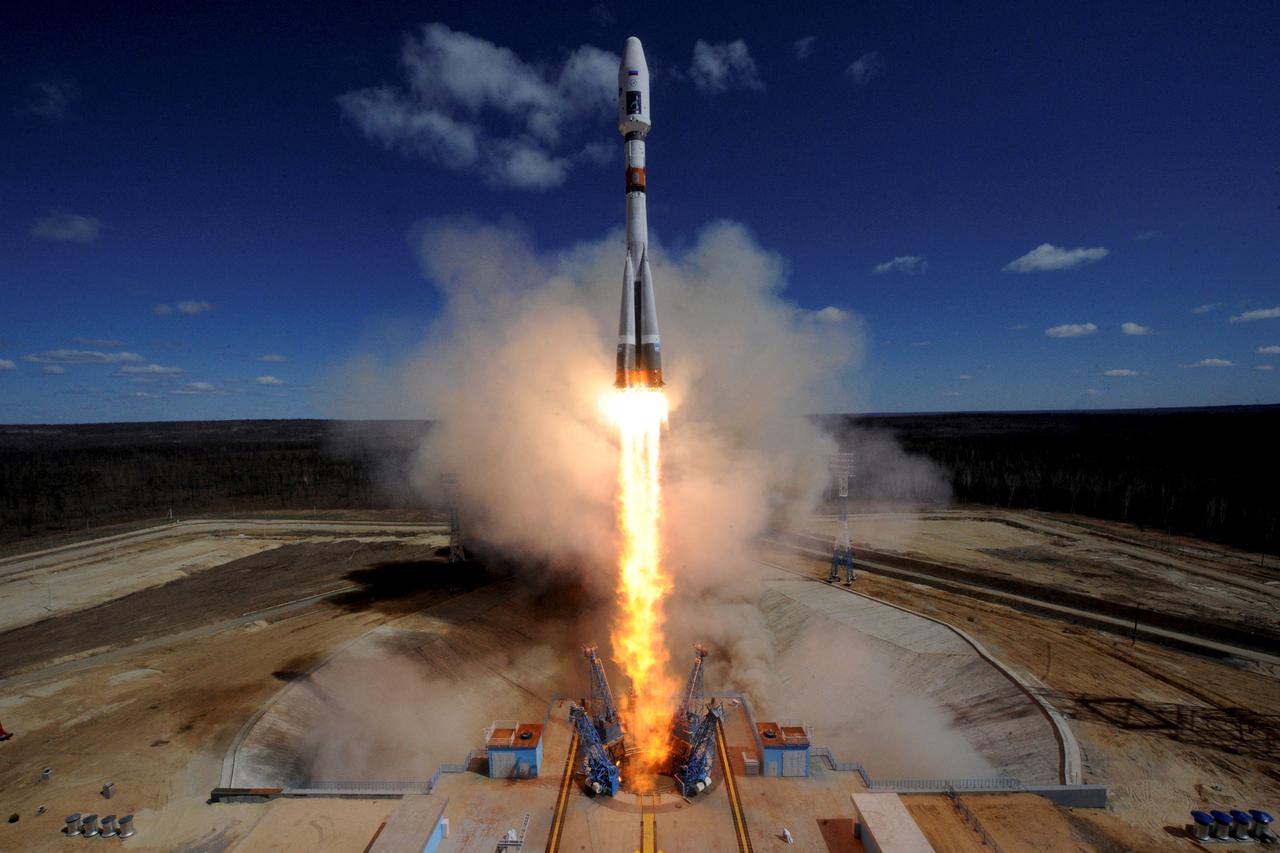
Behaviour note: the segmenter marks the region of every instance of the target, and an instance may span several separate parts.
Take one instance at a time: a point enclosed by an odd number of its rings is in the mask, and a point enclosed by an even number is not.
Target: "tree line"
[[[959,502],[1063,512],[1120,521],[1270,553],[1280,552],[1280,451],[1280,405],[1194,409],[1091,412],[981,413],[906,415],[831,415],[818,418],[845,448],[861,447],[865,466],[853,486],[927,503],[941,499],[937,474],[948,481],[953,498]],[[0,541],[46,532],[146,517],[274,510],[372,509],[423,506],[409,483],[413,459],[431,425],[424,421],[362,422],[297,420],[0,427]],[[889,436],[910,454],[936,465],[902,464],[900,454],[884,452]]]
[[[0,428],[0,541],[32,536],[40,533],[154,516],[205,514],[276,510],[373,509],[406,505],[409,488],[393,472],[404,472],[428,425],[372,422],[351,426],[325,421],[230,421]]]
[[[906,451],[934,460],[949,480],[955,501],[1062,512],[1120,521],[1270,553],[1280,552],[1280,450],[1280,406],[1233,407],[1095,412],[982,413],[826,417],[822,419],[843,444],[852,446],[863,431],[890,432]]]

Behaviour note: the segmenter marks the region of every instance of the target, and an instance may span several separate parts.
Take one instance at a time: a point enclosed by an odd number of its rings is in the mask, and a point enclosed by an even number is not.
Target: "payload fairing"
[[[663,386],[659,334],[652,276],[647,252],[648,244],[646,202],[645,141],[651,126],[649,73],[640,39],[627,38],[619,71],[619,129],[624,138],[626,173],[626,252],[617,353],[615,386],[619,388],[639,387],[658,388]]]

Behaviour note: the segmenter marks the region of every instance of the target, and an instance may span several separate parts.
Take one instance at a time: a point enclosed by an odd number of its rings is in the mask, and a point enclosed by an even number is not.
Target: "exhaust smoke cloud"
[[[436,497],[440,473],[455,471],[469,535],[492,548],[557,572],[574,572],[601,601],[614,598],[620,549],[615,513],[619,437],[599,402],[613,381],[621,229],[562,251],[539,251],[518,223],[448,219],[422,222],[409,238],[425,276],[444,296],[444,308],[417,351],[399,365],[359,358],[345,368],[338,416],[428,418],[438,421],[415,458],[411,478],[423,496]],[[827,456],[837,447],[808,416],[857,408],[848,389],[866,337],[859,317],[834,306],[807,311],[786,300],[787,264],[737,223],[710,223],[680,251],[650,247],[662,316],[670,426],[664,439],[662,561],[675,587],[667,606],[672,661],[684,667],[689,642],[701,639],[732,661],[732,668],[716,667],[717,686],[776,694],[774,639],[752,606],[760,590],[750,578],[753,539],[772,524],[805,518],[828,486]],[[927,466],[882,441],[866,481],[896,482],[898,469],[929,477]]]

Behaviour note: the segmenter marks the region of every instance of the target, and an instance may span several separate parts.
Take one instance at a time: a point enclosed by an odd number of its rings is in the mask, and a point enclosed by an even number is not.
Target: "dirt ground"
[[[278,800],[269,804],[207,805],[225,754],[243,725],[287,683],[374,629],[474,588],[433,560],[441,529],[409,546],[403,530],[347,527],[263,530],[244,520],[218,530],[218,547],[233,558],[226,573],[200,547],[172,559],[152,550],[155,568],[129,579],[102,567],[118,559],[105,552],[84,556],[76,570],[57,559],[43,568],[0,560],[0,719],[17,736],[0,745],[0,816],[17,815],[16,823],[0,822],[0,850],[61,850],[63,816],[73,813],[135,814],[138,834],[121,845],[132,850],[362,850],[396,801]],[[1193,655],[924,586],[862,573],[857,590],[958,626],[1029,682],[1067,716],[1083,753],[1084,781],[1110,785],[1108,810],[1062,810],[1037,800],[1026,806],[971,795],[961,798],[1005,850],[1025,849],[1026,827],[1072,840],[1063,850],[1162,850],[1194,847],[1180,835],[1190,808],[1241,807],[1280,811],[1280,777],[1272,763],[1280,732],[1280,674],[1273,666]],[[1029,533],[1006,522],[1043,529],[1132,555],[1117,561],[1116,589],[1194,577],[1224,591],[1220,600],[1240,599],[1242,589],[1275,607],[1269,570],[1252,569],[1250,557],[1155,535],[1149,553],[1141,552],[1144,533],[1111,525],[1095,532],[1059,519],[992,511],[995,522],[964,509],[949,530],[947,514],[932,513],[915,525],[929,535],[907,536],[913,521],[901,515],[876,546],[1018,574],[1017,561],[984,550],[1047,547],[1026,571],[1046,581],[1079,582],[1076,568],[1053,569],[1055,547],[1080,560],[1080,547],[1004,542]],[[82,569],[101,592],[32,623],[14,598],[12,619],[4,618],[5,581],[13,577],[14,590],[50,582],[74,585]],[[775,548],[761,556],[802,576],[826,576],[826,563]],[[964,832],[944,797],[922,801],[946,832]],[[257,536],[273,541],[244,555],[225,547]],[[841,827],[848,815],[830,814],[821,833]],[[105,782],[115,782],[117,794],[107,801],[97,793]],[[858,536],[872,541],[875,525],[863,518]],[[1184,568],[1151,570],[1172,560],[1186,562]]]
[[[850,529],[855,552],[862,550],[921,558],[1019,583],[1040,584],[1135,611],[1140,619],[1142,611],[1173,615],[1280,638],[1280,562],[1275,558],[1106,521],[1045,513],[982,508],[923,512],[851,512]],[[828,542],[837,527],[836,519],[823,519],[809,527]]]
[[[1259,808],[1270,811],[1280,804],[1280,777],[1273,760],[1280,738],[1280,672],[1274,666],[1248,661],[1209,658],[1123,637],[911,583],[876,576],[870,571],[859,574],[858,591],[959,626],[1019,674],[1039,685],[1043,695],[1068,718],[1082,749],[1084,782],[1110,785],[1109,811],[1139,832],[1116,849],[1168,849],[1177,844],[1191,808]],[[1258,556],[1224,552],[1219,547],[1153,534],[1154,548],[1139,560],[1116,562],[1134,569],[1101,580],[1099,593],[1134,595],[1137,588],[1161,593],[1160,602],[1175,599],[1177,590],[1144,575],[1147,566],[1178,562],[1224,591],[1224,599],[1262,584],[1274,620],[1276,590],[1270,570],[1256,569]],[[899,515],[889,533],[876,533],[881,519],[851,516],[856,538],[934,559],[967,562],[996,571],[1011,571],[999,555],[984,563],[980,556],[992,540],[983,538],[983,528],[993,532],[997,541],[1027,532],[1009,524],[1011,513],[995,510],[990,521],[968,510],[954,514],[962,524],[950,531],[944,513],[916,520]],[[1090,546],[1135,551],[1141,531],[1106,524]],[[826,576],[828,563],[773,549],[767,557],[811,576]],[[1029,528],[1057,531],[1073,524],[1056,518],[1046,521],[1038,513],[1024,523]],[[1089,827],[1102,814],[1077,809],[1074,826]],[[1029,571],[1049,580],[1057,576],[1053,564],[1039,561]],[[1098,522],[1089,521],[1074,537],[1086,540]],[[1049,553],[1056,547],[1035,543]]]

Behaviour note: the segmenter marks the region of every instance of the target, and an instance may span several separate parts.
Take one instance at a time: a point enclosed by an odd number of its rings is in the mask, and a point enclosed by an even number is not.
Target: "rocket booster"
[[[646,203],[645,140],[651,126],[649,73],[640,39],[627,38],[619,71],[619,131],[624,136],[626,188],[626,250],[617,353],[615,386],[619,388],[639,387],[658,388],[663,386],[658,325],[648,250]]]

